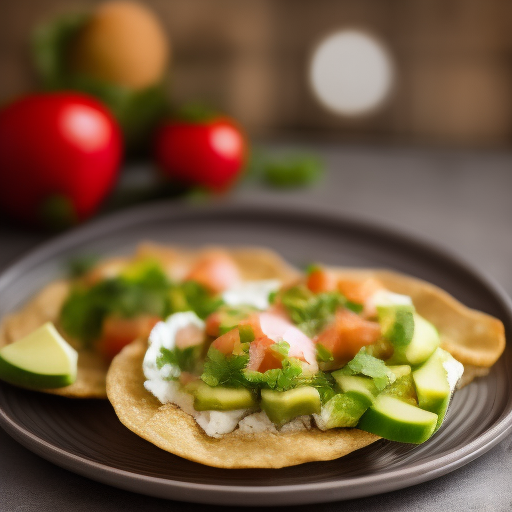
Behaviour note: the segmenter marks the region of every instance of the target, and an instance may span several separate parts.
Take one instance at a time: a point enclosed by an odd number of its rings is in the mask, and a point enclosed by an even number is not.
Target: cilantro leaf
[[[246,370],[243,372],[246,380],[259,388],[266,388],[278,391],[284,391],[295,388],[299,383],[298,376],[302,374],[302,366],[299,361],[293,358],[283,360],[282,367],[281,369],[271,369],[264,372],[260,372],[252,370]]]
[[[197,346],[190,346],[183,349],[176,347],[174,349],[170,350],[164,347],[160,348],[160,353],[156,361],[157,368],[160,369],[167,364],[169,364],[178,368],[182,371],[193,373],[197,370],[201,348]]]
[[[240,355],[233,355],[227,356],[215,348],[210,347],[205,361],[201,378],[208,385],[214,387],[218,386],[231,387],[246,387],[247,383],[244,376],[243,371],[246,367],[250,357],[246,354]]]
[[[283,292],[280,297],[283,305],[286,309],[292,320],[301,330],[311,337],[317,334],[331,321],[337,308],[345,306],[347,302],[344,296],[337,292],[322,293],[316,295],[304,286],[295,286]]]
[[[210,314],[217,310],[223,303],[222,299],[219,297],[211,296],[207,289],[200,284],[194,281],[186,281],[178,285],[182,291],[185,299],[191,310],[195,312],[201,319],[205,319]]]
[[[358,354],[341,369],[337,371],[341,375],[356,375],[361,374],[372,378],[378,390],[381,391],[396,380],[395,374],[387,367],[383,361],[372,356],[361,350]]]
[[[325,362],[325,363],[334,361],[334,358],[332,352],[325,347],[320,343],[316,343],[316,352],[317,350],[316,357],[318,362]]]

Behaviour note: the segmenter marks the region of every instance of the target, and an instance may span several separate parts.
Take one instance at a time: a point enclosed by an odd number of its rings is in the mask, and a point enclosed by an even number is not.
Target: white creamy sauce
[[[149,346],[143,361],[143,370],[146,380],[143,386],[150,392],[163,404],[168,403],[174,403],[187,413],[194,417],[203,430],[211,437],[218,437],[235,429],[240,419],[247,414],[247,410],[225,411],[196,411],[193,405],[194,399],[192,395],[181,390],[179,382],[173,379],[178,378],[181,372],[179,368],[170,364],[166,364],[160,368],[156,365],[162,347],[172,351],[175,347],[175,338],[179,330],[192,324],[204,331],[205,323],[193,312],[180,312],[170,316],[164,321],[158,323],[152,331],[149,338]]]
[[[249,281],[241,282],[230,289],[223,292],[222,297],[225,303],[232,306],[246,305],[256,307],[257,309],[264,310],[268,309],[270,305],[268,299],[270,293],[277,291],[280,287],[282,283],[278,280],[273,279],[271,280]]]

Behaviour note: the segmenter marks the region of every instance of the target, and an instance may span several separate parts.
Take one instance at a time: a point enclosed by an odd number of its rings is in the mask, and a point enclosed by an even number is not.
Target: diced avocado
[[[440,342],[439,334],[433,325],[419,315],[415,313],[414,318],[415,325],[414,330],[414,334],[410,343],[406,346],[395,346],[394,354],[388,363],[393,364],[407,364],[413,366],[419,365],[428,359],[439,346]]]
[[[360,401],[368,407],[373,403],[375,397],[378,393],[378,390],[372,378],[361,376],[354,376],[339,374],[339,372],[334,372],[332,374],[341,390],[347,395],[352,396]]]
[[[418,405],[415,387],[410,366],[396,366],[395,369],[400,369],[400,371],[395,373],[397,376],[397,380],[382,391],[383,395],[393,396],[413,405]],[[399,376],[403,368],[408,369],[408,373],[403,373]]]
[[[194,387],[189,386],[189,390],[194,396],[194,407],[197,411],[214,410],[222,411],[253,408],[258,404],[253,394],[247,388],[237,388],[211,387],[204,383],[194,384]]]
[[[383,337],[391,341],[394,347],[405,347],[412,341],[415,327],[414,312],[414,305],[408,305],[402,304],[396,305],[377,306],[378,319],[381,326]]]
[[[163,272],[162,268],[158,261],[154,259],[149,258],[147,259],[142,259],[131,262],[123,269],[120,275],[124,278],[131,281],[137,281],[144,277],[147,274],[151,272],[156,272],[160,274]]]
[[[320,416],[323,430],[341,427],[355,427],[361,417],[373,402],[373,397],[370,399],[368,395],[350,392],[337,394],[322,406]],[[361,377],[349,377],[356,379]]]
[[[27,336],[15,342],[5,346],[0,351],[0,378],[12,384],[35,389],[64,387],[73,383],[76,379],[78,354],[59,334],[52,323],[48,322]]]
[[[360,429],[380,436],[386,439],[399,442],[419,444],[430,438],[436,427],[438,419],[437,414],[427,411],[396,398],[382,394],[376,398],[374,405],[367,410],[361,418],[357,426]]]
[[[411,374],[412,371],[410,365],[391,365],[387,367],[395,374],[397,380],[407,375]]]
[[[447,352],[439,348],[430,356],[430,358],[412,373],[420,407],[438,415],[438,422],[436,430],[440,427],[447,410],[453,390],[448,379],[448,370],[454,368],[456,374],[455,381],[462,375],[463,370],[463,366],[457,361]]]
[[[320,396],[316,388],[308,386],[304,386],[282,392],[266,389],[261,390],[261,407],[266,413],[270,420],[277,425],[281,426],[296,417],[304,415],[308,415],[320,413],[321,405]]]

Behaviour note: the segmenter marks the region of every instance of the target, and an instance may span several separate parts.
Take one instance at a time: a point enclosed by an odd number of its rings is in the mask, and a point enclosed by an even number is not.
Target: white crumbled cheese
[[[463,364],[458,361],[449,354],[447,352],[447,359],[443,362],[443,366],[447,374],[447,378],[451,393],[453,393],[455,389],[457,384],[461,378],[464,372],[464,368]]]
[[[313,418],[317,427],[318,428],[323,431],[324,431],[328,430],[327,425],[323,418],[321,414],[313,414]],[[324,410],[323,406],[322,408],[322,412]]]
[[[275,433],[282,432],[282,433],[309,430],[312,428],[312,424],[311,417],[306,415],[298,417],[283,425],[279,431],[272,421],[268,417],[264,411],[260,411],[249,415],[242,419],[239,424],[239,428],[242,433],[251,434],[255,434],[265,432]]]
[[[228,290],[223,292],[222,297],[225,303],[231,306],[247,305],[256,307],[257,309],[264,310],[268,309],[270,305],[268,299],[270,293],[277,291],[280,287],[282,283],[278,280],[273,279],[271,280],[249,281],[241,282]]]
[[[192,395],[181,390],[180,385],[175,379],[182,373],[179,368],[170,364],[166,364],[158,369],[157,362],[162,347],[171,350],[175,348],[175,339],[178,331],[192,324],[204,331],[206,325],[193,311],[176,313],[170,316],[164,321],[158,323],[152,331],[149,338],[149,346],[143,361],[143,370],[146,380],[143,386],[150,392],[163,404],[168,403],[173,403],[177,405],[185,412],[194,417],[206,434],[212,437],[218,437],[235,429],[241,418],[249,412],[245,409],[230,411],[196,411],[193,404],[194,400]]]
[[[254,433],[269,432],[276,433],[278,432],[276,427],[264,411],[261,411],[256,413],[250,414],[240,421],[239,426],[240,431],[244,433]]]

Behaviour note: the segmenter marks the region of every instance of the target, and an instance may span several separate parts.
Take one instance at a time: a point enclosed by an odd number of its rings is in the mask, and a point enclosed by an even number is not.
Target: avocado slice
[[[187,391],[192,393],[194,397],[194,408],[198,411],[212,410],[223,411],[253,408],[258,405],[254,395],[248,389],[244,388],[211,387],[202,382],[197,382],[183,388]]]
[[[5,346],[0,351],[0,378],[12,384],[35,389],[54,388],[68,386],[76,380],[78,354],[59,334],[52,323],[48,322],[22,339]]]
[[[334,371],[332,374],[341,390],[348,395],[357,399],[364,405],[365,403],[367,407],[373,404],[374,399],[378,394],[379,392],[372,378],[363,376],[358,376],[344,375]]]
[[[386,439],[399,442],[419,444],[429,439],[435,430],[438,420],[437,414],[427,411],[403,401],[398,398],[381,394],[376,399],[374,405],[369,408],[363,415],[357,425],[359,429],[378,435]]]
[[[438,422],[436,426],[436,430],[440,427],[445,417],[452,394],[456,383],[463,372],[463,365],[456,360],[447,352],[438,347],[428,360],[412,373],[420,407],[438,415]],[[449,370],[451,379],[449,381]]]
[[[298,416],[315,414],[320,413],[321,405],[320,396],[316,388],[309,386],[304,386],[281,392],[264,388],[261,392],[261,407],[266,413],[270,420],[277,425],[281,426]]]
[[[337,394],[322,406],[320,417],[320,424],[316,416],[317,424],[322,430],[341,427],[355,427],[361,417],[365,412],[373,403],[373,395],[371,398],[364,393],[350,391]],[[359,378],[363,379],[365,377],[350,377],[353,378]]]
[[[385,388],[382,392],[384,395],[393,396],[413,405],[417,406],[418,404],[416,392],[412,375],[412,371],[410,365],[401,365],[399,366],[390,366],[389,369],[392,370],[396,377],[395,382]]]
[[[377,309],[378,319],[381,326],[383,337],[392,343],[394,347],[406,347],[413,339],[415,324],[414,314],[415,310],[413,305],[400,304],[402,305],[391,305],[381,306],[377,305]]]
[[[409,344],[405,346],[395,345],[393,356],[387,362],[387,364],[405,364],[415,366],[420,364],[427,360],[440,345],[440,338],[436,329],[433,325],[418,314],[414,314],[414,334]]]

